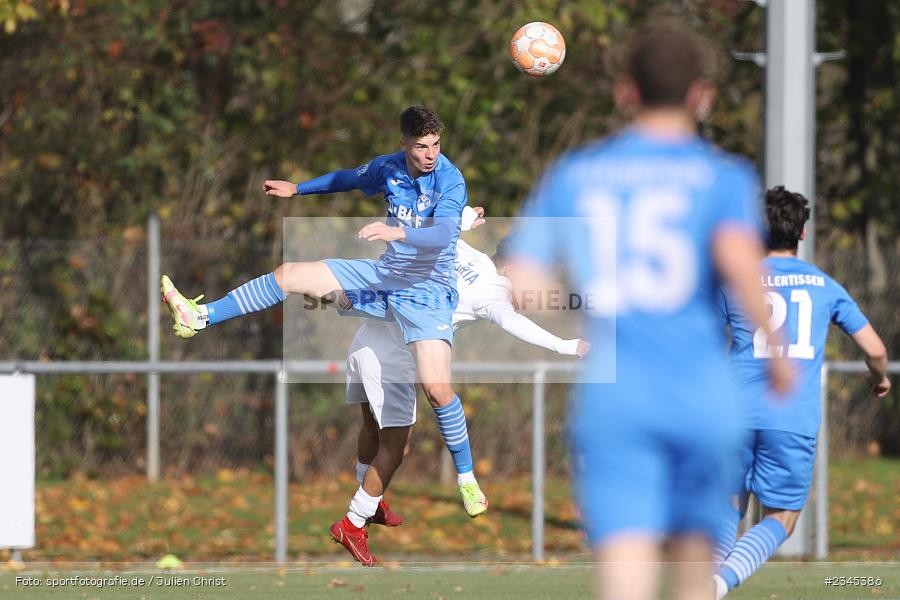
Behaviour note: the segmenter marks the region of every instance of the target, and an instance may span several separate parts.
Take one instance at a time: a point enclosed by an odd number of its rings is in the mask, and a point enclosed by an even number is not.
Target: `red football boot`
[[[396,527],[401,525],[405,522],[402,516],[392,511],[388,504],[383,499],[380,500],[375,514],[367,520],[370,523],[382,525],[389,527]]]
[[[368,535],[366,528],[359,528],[352,524],[346,516],[344,518],[332,524],[329,531],[334,541],[344,546],[356,560],[364,566],[373,566],[376,561],[368,547],[367,541]]]

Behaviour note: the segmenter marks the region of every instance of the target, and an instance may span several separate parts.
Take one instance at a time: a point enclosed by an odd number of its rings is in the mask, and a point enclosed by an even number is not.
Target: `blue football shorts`
[[[699,534],[715,540],[728,514],[728,499],[738,464],[736,458],[740,439],[737,419],[727,412],[705,414],[701,407],[679,407],[677,401],[668,404],[663,393],[647,400],[631,394],[616,397],[616,385],[584,385],[578,394],[571,418],[572,443],[575,483],[584,528],[591,546],[601,544],[617,535],[632,534],[663,536]]]
[[[406,344],[424,340],[444,340],[451,344],[453,339],[452,316],[458,303],[458,293],[454,287],[424,278],[401,278],[381,266],[377,260],[363,259],[326,259],[325,263],[335,276],[352,305],[349,309],[339,309],[341,314],[386,320],[395,320],[399,326]]]
[[[816,439],[791,432],[775,430],[751,430],[746,433],[740,455],[743,491],[753,493],[764,507],[775,509],[800,511],[806,503],[813,477],[816,445]]]

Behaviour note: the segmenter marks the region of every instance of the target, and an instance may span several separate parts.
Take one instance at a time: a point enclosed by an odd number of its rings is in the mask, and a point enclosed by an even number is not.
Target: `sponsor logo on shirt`
[[[415,214],[412,208],[389,201],[387,209],[388,216],[394,217],[404,225],[417,228],[422,226],[423,218]]]
[[[467,265],[457,261],[455,264],[455,270],[457,275],[457,279],[465,282],[471,286],[479,277],[480,275],[475,269],[475,261],[470,261]]]
[[[368,172],[369,164],[371,163],[365,163],[367,164],[361,166],[357,168],[356,173],[357,176],[361,176]]]
[[[423,193],[418,196],[417,205],[418,212],[422,212],[432,205],[432,199]]]

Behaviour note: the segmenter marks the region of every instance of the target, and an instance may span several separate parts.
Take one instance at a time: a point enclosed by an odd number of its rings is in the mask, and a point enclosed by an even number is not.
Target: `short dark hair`
[[[793,250],[797,249],[804,225],[810,216],[809,201],[801,194],[788,191],[782,186],[777,186],[767,191],[765,201],[767,228],[767,246],[769,250]]]
[[[517,242],[518,233],[510,233],[499,241],[495,252],[491,259],[496,267],[501,267],[509,261],[513,253],[514,246]]]
[[[402,135],[407,138],[418,138],[433,134],[441,135],[444,126],[441,120],[433,110],[419,105],[415,105],[407,108],[401,113],[400,120],[400,127]]]
[[[710,61],[707,50],[698,39],[685,28],[674,23],[650,26],[635,32],[630,39],[621,67],[637,86],[642,106],[649,108],[667,108],[681,106],[684,102],[691,84],[709,76]]]

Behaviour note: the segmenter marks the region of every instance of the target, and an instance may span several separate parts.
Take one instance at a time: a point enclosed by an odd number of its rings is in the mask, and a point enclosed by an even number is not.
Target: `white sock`
[[[458,473],[457,478],[457,483],[459,487],[467,483],[477,483],[476,479],[472,470],[464,473]]]
[[[200,320],[201,328],[206,328],[209,324],[209,310],[206,304],[199,304],[198,307],[198,312]]]
[[[716,590],[716,600],[722,600],[728,592],[728,588],[727,584],[723,578],[717,574],[713,576],[713,580],[715,584]]]
[[[364,480],[365,475],[369,467],[369,464],[364,464],[358,461],[357,460],[356,467],[356,477],[359,483],[362,484]]]
[[[348,519],[357,527],[364,527],[367,519],[373,516],[377,510],[378,505],[383,496],[374,497],[369,495],[363,490],[362,486],[360,486],[349,505],[349,510],[347,514]]]

